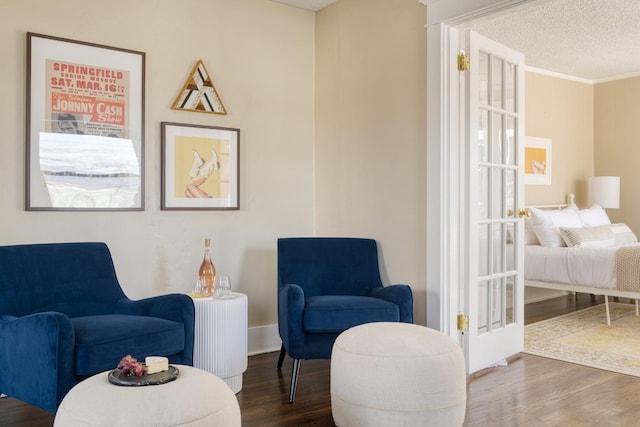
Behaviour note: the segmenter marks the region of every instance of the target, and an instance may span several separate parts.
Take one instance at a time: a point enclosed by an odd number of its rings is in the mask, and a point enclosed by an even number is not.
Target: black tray
[[[143,386],[164,384],[175,380],[179,374],[179,370],[173,366],[169,366],[169,370],[151,374],[145,374],[141,376],[134,376],[136,375],[129,376],[122,373],[122,370],[118,369],[114,369],[108,373],[108,379],[111,384],[122,386]]]

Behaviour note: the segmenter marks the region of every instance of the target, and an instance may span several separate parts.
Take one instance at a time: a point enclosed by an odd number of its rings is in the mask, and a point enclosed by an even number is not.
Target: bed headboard
[[[570,205],[575,204],[575,195],[572,193],[566,195],[566,203],[562,204],[537,205],[526,206],[529,207],[534,207],[539,209],[548,210],[561,209],[565,208]]]

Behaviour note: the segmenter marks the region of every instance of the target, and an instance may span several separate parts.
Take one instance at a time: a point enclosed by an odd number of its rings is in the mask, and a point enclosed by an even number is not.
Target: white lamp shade
[[[599,176],[597,177],[592,177],[588,179],[588,199],[589,205],[596,204],[603,208],[619,208],[620,192],[620,177],[608,176]]]

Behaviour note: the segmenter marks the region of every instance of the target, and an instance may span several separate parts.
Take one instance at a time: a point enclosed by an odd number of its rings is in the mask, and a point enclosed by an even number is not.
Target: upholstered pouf
[[[224,381],[208,372],[188,366],[174,365],[179,371],[178,379],[165,384],[144,386],[120,386],[111,384],[108,380],[108,372],[97,374],[77,384],[64,398],[56,413],[54,427],[83,426],[129,426],[133,427],[148,426],[203,426],[241,426],[240,408],[234,393]]]
[[[460,348],[452,338],[432,329],[414,324],[381,322],[366,324],[351,328],[339,335],[333,346],[331,358],[331,402],[334,421],[338,427],[372,426],[463,426],[466,404],[466,379],[464,357]]]

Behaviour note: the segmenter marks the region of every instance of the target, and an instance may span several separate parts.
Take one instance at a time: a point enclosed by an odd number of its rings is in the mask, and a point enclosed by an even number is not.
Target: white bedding
[[[615,254],[619,246],[609,247],[544,247],[540,245],[525,245],[525,280],[529,280],[594,287],[605,289],[616,289],[616,277]],[[640,246],[639,242],[628,246]]]

